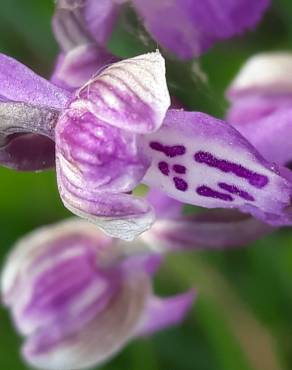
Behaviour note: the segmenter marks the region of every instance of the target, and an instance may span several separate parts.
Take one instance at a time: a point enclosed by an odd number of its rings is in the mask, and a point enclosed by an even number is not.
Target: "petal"
[[[292,87],[292,53],[284,52],[262,53],[254,56],[247,60],[232,83],[227,92],[227,96],[231,103],[231,107],[227,116],[227,120],[234,125],[242,125],[259,119],[269,115],[279,109],[287,108],[291,107]]]
[[[174,199],[169,197],[164,193],[161,191],[157,189],[150,189],[149,193],[147,194],[147,198],[149,202],[153,207],[155,210],[156,217],[159,219],[175,219],[179,217],[181,215],[182,211],[183,204]]]
[[[22,102],[31,104],[37,106],[44,106],[49,108],[62,109],[66,106],[70,96],[68,92],[52,84],[38,75],[22,64],[14,59],[4,55],[5,54],[0,54],[0,94],[1,100],[8,101]]]
[[[163,257],[161,253],[153,253],[149,254],[149,250],[140,255],[134,255],[137,251],[137,244],[141,242],[138,238],[134,243],[127,243],[129,242],[124,243],[123,248],[124,252],[128,253],[128,257],[121,263],[122,267],[126,274],[144,271],[148,275],[151,277],[156,273],[160,266],[163,260]],[[128,245],[131,244],[131,247]]]
[[[279,174],[280,169],[276,166],[265,161],[249,143],[233,128],[229,124],[202,113],[170,110],[161,129],[156,133],[143,137],[143,144],[145,153],[152,157],[152,164],[142,182],[152,187],[161,189],[168,195],[182,202],[210,208],[237,208],[271,224],[291,224],[291,215],[285,213],[285,208],[290,205],[291,183]],[[166,174],[162,168],[168,167],[170,173]]]
[[[144,274],[135,275],[135,279],[129,279],[125,281],[118,297],[112,301],[111,305],[102,313],[93,320],[76,336],[69,337],[61,341],[56,341],[53,335],[49,336],[47,332],[39,332],[29,338],[24,345],[23,350],[23,354],[26,360],[31,365],[43,369],[51,370],[68,369],[81,369],[91,367],[97,365],[110,358],[124,346],[134,335],[143,314],[146,302],[150,293],[149,280]]]
[[[96,315],[98,311],[102,310],[116,292],[120,284],[121,274],[121,269],[115,265],[109,266],[105,269],[102,264],[104,251],[109,253],[112,241],[91,225],[81,221],[71,220],[37,230],[19,241],[14,248],[7,261],[1,277],[2,293],[5,303],[11,308],[16,326],[21,333],[27,335],[39,330],[43,330],[48,327],[52,330],[56,329],[61,337],[77,330]]]
[[[117,2],[112,0],[87,0],[86,5],[84,9],[84,18],[89,31],[92,37],[96,40],[97,44],[105,47],[107,42],[110,37],[118,17],[120,8],[121,5]]]
[[[202,213],[190,216],[185,216],[175,220],[160,220],[156,222],[150,230],[142,235],[143,240],[147,243],[155,244],[161,252],[167,252],[179,250],[206,249],[210,249],[245,246],[254,241],[272,232],[274,228],[250,216],[242,214],[233,210],[209,210]]]
[[[81,98],[85,101],[80,104],[87,103],[87,109],[91,112],[99,119],[110,125],[130,131],[133,133],[148,133],[157,130],[161,125],[167,110],[170,104],[170,99],[166,83],[164,59],[159,52],[155,52],[142,55],[116,63],[108,67],[104,70],[95,78],[89,81],[77,94],[77,100],[71,105],[78,110]]]
[[[140,326],[137,331],[136,335],[139,336],[150,335],[158,331],[166,328],[170,326],[177,325],[183,320],[190,309],[193,303],[195,298],[195,293],[193,289],[188,292],[183,294],[176,295],[172,297],[168,298],[162,298],[155,296],[150,297],[148,301],[147,308]]]
[[[264,94],[272,94],[272,95],[292,93],[292,74],[291,70],[292,66],[292,53],[286,52],[274,52],[272,53],[264,53],[258,54],[248,59],[230,86],[227,93],[228,97],[233,98],[245,95],[248,95],[256,93],[263,95]]]
[[[240,133],[248,139],[261,154],[266,159],[277,164],[286,165],[290,164],[292,159],[292,147],[290,138],[292,130],[292,104],[291,107],[286,109],[276,109],[276,111],[256,120],[253,120],[244,124],[238,124],[236,127]]]
[[[163,46],[168,49],[182,59],[186,59],[198,56],[209,48],[217,41],[229,38],[255,26],[268,6],[270,2],[269,0],[238,0],[234,1],[226,0],[206,0],[202,1],[192,0],[150,0],[146,1],[142,0],[132,0],[137,12],[143,17],[146,28],[155,39]]]
[[[137,141],[135,135],[105,124],[95,118],[92,114],[73,111],[68,109],[56,124],[56,152],[58,183],[61,196],[66,207],[79,216],[87,218],[96,224],[112,236],[131,240],[140,233],[149,228],[153,221],[153,213],[152,208],[145,200],[124,193],[132,191],[140,182],[146,171],[149,164],[148,160],[137,146]]]
[[[51,80],[54,84],[68,90],[72,91],[84,85],[89,80],[96,76],[106,65],[116,62],[117,58],[116,58],[105,50],[97,47],[93,44],[84,44],[73,49],[64,54],[60,54],[53,74]]]
[[[90,43],[93,41],[91,37],[88,32],[83,13],[85,1],[79,2],[71,6],[65,5],[60,1],[58,1],[56,9],[54,15],[52,19],[52,27],[54,35],[62,51],[67,52],[75,48],[76,47]]]

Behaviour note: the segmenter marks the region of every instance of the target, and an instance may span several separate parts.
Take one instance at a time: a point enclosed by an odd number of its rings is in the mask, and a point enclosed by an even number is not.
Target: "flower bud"
[[[3,301],[10,308],[16,328],[25,338],[22,352],[25,359],[33,367],[49,370],[83,369],[101,363],[110,357],[136,335],[147,334],[181,320],[192,303],[193,292],[164,300],[151,295],[151,275],[158,266],[161,258],[157,256],[135,257],[121,258],[121,244],[97,230],[96,227],[83,221],[67,221],[58,225],[44,228],[25,237],[15,246],[6,263],[1,279]],[[165,321],[165,313],[168,309],[171,313]]]

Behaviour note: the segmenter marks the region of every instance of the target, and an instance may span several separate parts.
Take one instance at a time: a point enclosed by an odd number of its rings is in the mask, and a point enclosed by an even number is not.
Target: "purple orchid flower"
[[[229,124],[202,113],[171,109],[166,113],[170,101],[166,85],[164,61],[160,54],[156,52],[115,63],[101,72],[77,91],[71,94],[41,78],[16,61],[3,55],[0,59],[0,86],[2,117],[3,123],[0,131],[8,137],[16,132],[30,132],[45,135],[56,141],[56,165],[59,191],[65,206],[78,215],[95,223],[111,236],[131,240],[149,228],[155,220],[153,209],[147,200],[129,194],[141,182],[181,202],[209,208],[236,208],[274,226],[291,225],[291,214],[287,208],[290,204],[292,184],[289,180],[289,173],[283,168],[265,160],[247,140]]]
[[[292,54],[287,52],[275,52],[273,53],[265,53],[257,55],[249,59],[243,67],[231,85],[227,93],[231,103],[227,118],[259,151],[266,159],[282,165],[290,165],[292,158],[290,136],[292,121],[292,77],[291,73],[292,63]]]
[[[192,0],[130,0],[131,4],[134,8],[152,37],[164,47],[182,59],[189,59],[200,55],[211,47],[215,42],[229,38],[242,33],[248,29],[254,28],[271,2],[267,0],[219,0],[215,1],[207,0],[202,1]],[[54,23],[54,28],[57,39],[63,44],[63,40],[70,34],[80,41],[80,37],[76,37],[80,32],[81,27],[94,39],[97,45],[104,48],[111,34],[119,13],[125,0],[86,0],[77,2],[70,0],[65,1],[59,0]],[[61,20],[62,16],[67,9],[78,18],[78,28],[74,26],[74,21],[68,22],[65,19]]]
[[[183,294],[165,298],[155,296],[151,288],[151,280],[162,259],[158,254],[143,254],[136,256],[127,256],[127,251],[131,253],[138,248],[145,248],[142,241],[126,243],[110,238],[99,231],[92,225],[80,220],[69,220],[56,225],[42,228],[28,235],[18,242],[7,259],[2,275],[1,284],[3,300],[11,311],[16,328],[26,338],[21,352],[28,364],[40,369],[53,370],[67,370],[88,368],[106,361],[123,348],[128,342],[136,337],[148,335],[167,327],[181,322],[192,305],[194,298],[193,290]]]

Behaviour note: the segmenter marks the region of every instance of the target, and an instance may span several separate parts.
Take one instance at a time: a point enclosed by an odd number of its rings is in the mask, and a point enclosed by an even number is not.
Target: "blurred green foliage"
[[[170,255],[155,280],[155,289],[162,294],[173,293],[187,289],[191,286],[198,288],[198,299],[192,311],[182,326],[169,329],[150,338],[136,340],[110,362],[101,368],[106,370],[292,370],[292,231],[286,228],[246,248],[222,251],[204,251]],[[256,31],[239,38],[218,45],[196,62],[190,63],[178,63],[172,57],[168,57],[168,80],[171,91],[190,108],[204,111],[222,117],[227,106],[223,92],[241,64],[247,57],[258,51],[292,49],[292,0],[275,0],[273,5]],[[59,200],[54,172],[27,174],[0,168],[1,238],[1,263],[12,244],[25,233],[41,225],[54,222],[69,215]],[[53,0],[1,0],[0,23],[0,51],[15,57],[42,75],[49,76],[58,50],[50,29],[50,20],[53,10]],[[134,55],[153,48],[153,43],[144,38],[143,30],[136,32],[137,21],[127,24],[127,19],[121,19],[109,45],[115,53],[124,57]],[[19,357],[21,339],[16,335],[7,312],[1,308],[0,315],[0,369],[17,370],[27,369]],[[204,76],[208,76],[207,83]]]

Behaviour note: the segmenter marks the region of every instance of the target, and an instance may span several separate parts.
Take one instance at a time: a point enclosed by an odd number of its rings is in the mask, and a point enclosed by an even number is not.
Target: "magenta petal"
[[[261,18],[263,14],[270,2],[269,0],[215,0],[217,1],[209,0],[200,1],[194,0],[164,0],[160,1],[154,0],[132,0],[137,12],[143,17],[146,28],[155,39],[163,46],[168,49],[182,59],[188,59],[201,54],[214,44],[217,41],[234,36],[254,27]]]
[[[67,91],[56,86],[39,76],[22,64],[14,59],[0,53],[0,94],[1,100],[8,101],[12,101],[29,103],[38,106],[42,106],[59,109],[63,109],[68,102],[70,95]]]
[[[162,298],[155,296],[150,297],[148,302],[142,323],[135,335],[140,336],[150,335],[160,330],[167,328],[167,327],[179,324],[185,317],[192,305],[195,298],[195,293],[192,289],[188,292],[183,294],[179,294],[172,297],[166,298]]]
[[[65,53],[59,55],[55,69],[51,79],[54,84],[68,90],[74,90],[82,86],[89,80],[97,75],[101,70],[103,68],[109,64],[116,62],[117,58],[112,55],[105,50],[97,47],[93,44],[84,44],[73,49],[64,54]]]
[[[229,248],[244,246],[272,232],[274,228],[250,216],[242,214],[234,210],[209,210],[205,212],[191,216],[187,216],[174,220],[160,220],[156,222],[149,232],[145,233],[142,237],[147,241],[159,245],[161,250],[167,252],[179,250]]]
[[[202,206],[208,208],[237,208],[271,224],[291,224],[291,216],[285,213],[285,209],[289,206],[292,187],[291,183],[280,175],[279,168],[263,159],[250,143],[233,128],[228,124],[205,114],[170,110],[167,115],[162,127],[158,132],[144,137],[143,142],[144,150],[152,159],[152,164],[143,180],[149,186],[163,190],[168,195],[182,202]],[[167,176],[159,165],[161,161],[166,162],[171,170]],[[179,174],[173,169],[176,164],[185,168],[184,173]]]

